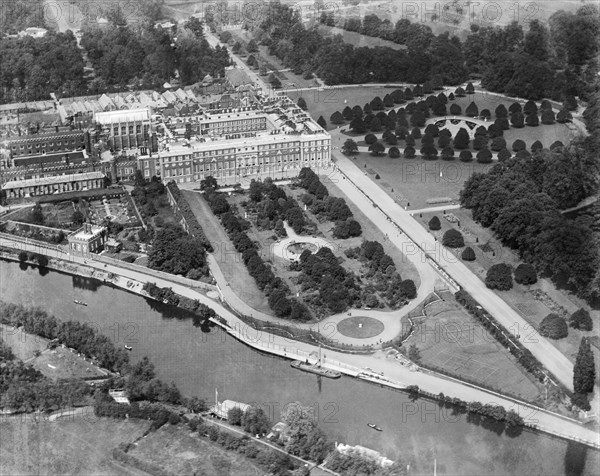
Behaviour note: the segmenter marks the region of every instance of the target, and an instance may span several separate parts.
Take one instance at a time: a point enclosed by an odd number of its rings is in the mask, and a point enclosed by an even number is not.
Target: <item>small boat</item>
[[[75,300],[74,299],[74,303],[80,305],[87,306],[87,303],[81,301]]]
[[[368,423],[368,426],[373,429],[377,431],[382,431],[382,428],[372,423]]]
[[[127,345],[124,345],[124,347],[126,350],[131,351],[132,349],[132,347]]]

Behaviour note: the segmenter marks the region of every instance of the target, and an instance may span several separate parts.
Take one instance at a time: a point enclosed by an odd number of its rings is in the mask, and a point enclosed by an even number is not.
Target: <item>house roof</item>
[[[6,190],[38,185],[49,185],[61,183],[74,182],[85,180],[96,179],[105,177],[104,173],[97,171],[90,172],[75,174],[61,175],[48,177],[19,180],[10,181],[4,184],[2,188]]]
[[[242,85],[251,84],[253,83],[251,79],[248,76],[242,69],[233,67],[233,68],[226,69],[225,74],[226,79],[234,88],[238,87]]]

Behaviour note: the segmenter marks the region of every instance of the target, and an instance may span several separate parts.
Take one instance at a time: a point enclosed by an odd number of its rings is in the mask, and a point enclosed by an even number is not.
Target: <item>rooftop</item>
[[[83,241],[89,240],[98,236],[107,230],[106,228],[101,226],[89,224],[90,223],[85,223],[83,226],[71,234],[68,238],[70,239],[85,240]]]
[[[2,188],[5,190],[14,189],[31,186],[44,185],[51,185],[61,183],[74,182],[101,178],[105,177],[104,173],[98,171],[93,172],[89,172],[77,174],[69,174],[38,178],[26,179],[24,180],[10,181],[4,184]]]
[[[131,109],[101,112],[95,114],[95,122],[102,125],[113,124],[117,124],[123,122],[127,122],[146,121],[150,120],[150,112],[148,108],[143,108],[139,109]]]

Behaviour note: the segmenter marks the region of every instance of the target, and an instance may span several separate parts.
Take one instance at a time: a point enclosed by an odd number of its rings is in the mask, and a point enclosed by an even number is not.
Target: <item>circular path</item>
[[[337,330],[343,335],[349,337],[361,339],[367,339],[379,335],[384,331],[385,327],[381,321],[377,319],[365,316],[354,316],[343,320],[337,323]]]

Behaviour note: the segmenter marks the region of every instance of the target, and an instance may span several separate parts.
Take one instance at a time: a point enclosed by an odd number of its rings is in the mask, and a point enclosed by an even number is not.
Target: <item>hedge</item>
[[[207,251],[212,252],[214,248],[209,241],[191,209],[190,205],[182,194],[177,185],[174,181],[171,181],[166,185],[177,204],[181,216],[187,224],[189,234],[200,240]]]

